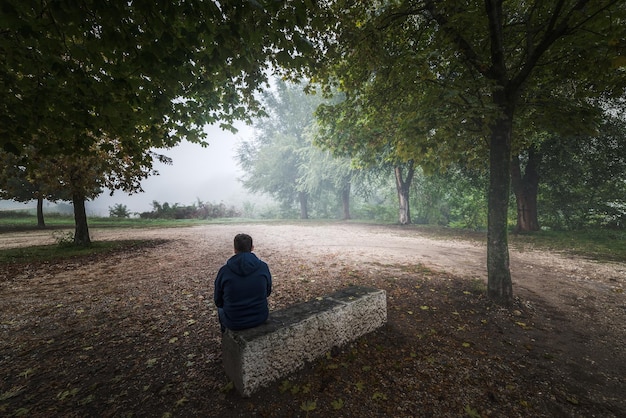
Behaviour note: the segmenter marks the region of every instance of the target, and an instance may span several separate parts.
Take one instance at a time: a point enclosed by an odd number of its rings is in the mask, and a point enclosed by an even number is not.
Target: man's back
[[[266,263],[262,261],[252,252],[240,252],[231,257],[219,271],[215,281],[214,301],[220,310],[220,320],[223,326],[234,330],[254,327],[266,321],[269,314],[267,298],[271,293],[272,283],[270,271]]]

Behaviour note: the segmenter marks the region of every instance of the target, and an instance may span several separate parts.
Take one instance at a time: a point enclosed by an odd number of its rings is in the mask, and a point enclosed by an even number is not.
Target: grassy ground
[[[591,229],[579,231],[543,231],[521,234],[509,234],[509,244],[520,249],[543,249],[587,257],[601,261],[626,262],[626,230]],[[161,228],[191,226],[212,223],[250,222],[250,219],[227,219],[209,220],[187,219],[151,219],[96,217],[89,219],[89,226],[93,228]],[[98,253],[120,245],[129,245],[129,243],[101,243],[93,246],[89,249],[73,249],[66,245],[72,232],[68,234],[57,234],[56,240],[59,244],[60,249],[46,248],[33,248],[29,250],[20,250],[21,257],[31,253],[34,257],[54,258],[56,252],[60,257],[71,256],[73,251],[78,251],[82,256],[87,252]],[[22,212],[0,212],[0,233],[12,231],[37,229],[36,217]],[[439,237],[448,237],[452,239],[473,239],[481,241],[486,240],[486,233],[466,230],[420,225],[411,225],[407,227],[417,229],[421,232]],[[75,226],[72,216],[50,215],[46,217],[46,230],[71,229]],[[0,261],[17,254],[3,251],[0,254]],[[328,223],[333,221],[323,221],[315,220],[310,222]],[[258,222],[273,222],[268,219]],[[289,221],[280,220],[284,223]]]
[[[536,233],[528,234],[512,235],[510,240],[513,245],[526,246],[533,246],[549,250],[562,251],[595,259],[601,260],[622,262],[626,261],[626,230],[597,230],[569,231],[541,231]]]

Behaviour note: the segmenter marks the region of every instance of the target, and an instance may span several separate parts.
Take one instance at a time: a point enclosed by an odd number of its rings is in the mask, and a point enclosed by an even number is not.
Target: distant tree
[[[120,204],[118,203],[113,206],[108,208],[109,210],[109,216],[115,218],[126,218],[130,217],[131,214],[126,205]]]
[[[29,177],[26,166],[20,163],[21,158],[13,154],[0,151],[0,197],[9,200],[14,200],[20,202],[37,201],[37,219],[39,228],[45,228],[45,222],[43,212],[43,206],[44,194],[38,184],[34,183]]]
[[[403,224],[411,224],[410,205],[410,196],[411,184],[415,170],[415,161],[397,146],[398,141],[404,141],[404,135],[408,133],[396,120],[385,111],[389,109],[376,106],[376,100],[380,99],[380,95],[366,88],[364,93],[348,97],[335,103],[327,103],[320,105],[316,112],[319,122],[320,129],[316,132],[314,143],[322,148],[330,151],[337,158],[348,158],[355,167],[366,170],[381,166],[387,167],[393,171],[395,178],[396,193],[398,201],[398,223]],[[367,146],[363,146],[364,141],[369,141]],[[367,86],[375,89],[375,86]]]
[[[538,201],[543,155],[547,150],[541,150],[543,142],[551,137],[594,136],[605,118],[605,109],[609,103],[619,104],[604,98],[594,99],[579,93],[589,88],[586,84],[597,85],[599,80],[567,80],[562,84],[555,83],[549,86],[540,82],[527,88],[518,105],[512,131],[511,187],[516,199],[517,218],[515,230],[520,233],[540,230]],[[537,80],[550,78],[552,70],[547,70],[549,74],[542,74],[546,69],[537,69]],[[620,103],[621,112],[624,112],[624,103]]]
[[[541,157],[538,153],[536,145],[530,145],[524,151],[512,154],[511,171],[511,178],[512,190],[516,197],[517,217],[516,232],[523,232],[536,231],[540,230],[537,202],[540,178],[539,167]]]
[[[352,190],[352,184],[358,171],[352,164],[350,158],[343,158],[335,157],[328,151],[320,150],[318,147],[310,146],[304,164],[306,169],[303,172],[303,177],[299,179],[300,183],[305,190],[318,201],[322,200],[322,195],[326,193],[330,194],[339,201],[341,209],[341,218],[347,220],[351,218],[350,205]]]
[[[417,222],[434,224],[478,230],[487,228],[487,206],[488,176],[486,170],[465,167],[454,163],[444,171],[438,171],[427,175],[422,172],[418,173],[414,182],[416,201]]]
[[[141,181],[155,172],[146,160],[157,159],[164,163],[172,163],[168,157],[151,152],[143,158],[132,158],[124,151],[122,142],[114,140],[103,140],[92,146],[90,152],[77,159],[75,155],[60,154],[47,156],[37,167],[38,178],[43,188],[57,196],[61,193],[69,197],[62,200],[69,200],[73,203],[75,224],[74,241],[75,245],[87,245],[91,244],[86,213],[85,202],[98,196],[106,188],[112,191],[121,190],[131,193],[141,191]]]
[[[438,161],[480,160],[489,167],[487,252],[488,296],[497,302],[509,305],[513,300],[508,244],[508,216],[511,176],[511,155],[516,146],[513,129],[527,93],[539,90],[554,91],[567,85],[572,86],[574,95],[582,100],[598,100],[622,95],[625,83],[623,74],[626,6],[619,0],[539,1],[509,1],[460,2],[449,0],[413,0],[364,4],[353,8],[353,2],[332,1],[323,12],[328,25],[310,28],[323,45],[317,57],[320,65],[312,66],[313,77],[332,87],[339,85],[348,94],[357,95],[382,73],[388,77],[384,84],[401,93],[391,108],[393,117],[398,102],[407,99],[415,104],[413,118],[410,112],[400,114],[399,122],[415,125],[417,134],[425,128],[421,135],[405,135],[406,147],[416,159]],[[363,148],[372,145],[372,136],[364,136],[361,141]],[[380,108],[387,106],[386,101],[379,101]]]
[[[43,199],[54,202],[71,200],[70,191],[60,182],[56,181],[55,177],[59,168],[53,157],[40,155],[34,147],[30,147],[21,155],[0,151],[0,160],[2,164],[0,171],[0,196],[7,199],[25,202],[33,200],[37,200],[37,216],[39,228],[45,228],[43,209]]]
[[[270,66],[276,67],[283,63],[296,64],[313,46],[303,38],[301,27],[307,24],[305,13],[310,2],[297,0],[282,2],[267,0],[244,2],[237,0],[171,2],[167,0],[148,2],[57,1],[37,2],[7,0],[2,3],[2,28],[0,36],[0,94],[3,100],[0,110],[0,148],[15,154],[24,154],[29,147],[35,147],[38,153],[63,160],[66,168],[71,162],[81,168],[64,174],[73,180],[72,199],[76,211],[76,244],[90,243],[84,210],[84,199],[91,196],[75,174],[87,169],[83,161],[97,158],[100,152],[112,152],[120,167],[126,162],[146,173],[152,171],[152,150],[172,147],[184,139],[205,144],[205,124],[219,123],[224,129],[231,129],[234,120],[249,120],[260,110],[255,95],[266,84]],[[91,167],[88,173],[107,176],[107,171],[96,173]]]
[[[227,218],[237,217],[241,215],[239,211],[233,206],[227,207],[224,203],[214,204],[198,200],[197,202],[191,205],[182,205],[175,203],[170,205],[167,201],[162,204],[157,201],[152,201],[153,210],[150,212],[142,212],[139,217],[146,219],[204,219]]]
[[[590,226],[601,226],[617,228],[626,228],[626,122],[618,118],[609,118],[599,128],[597,135],[591,136],[581,135],[562,137],[554,135],[545,140],[537,152],[541,157],[541,188],[539,192],[539,201],[542,209],[540,215],[545,225],[557,229],[578,229]]]
[[[399,222],[402,224],[411,224],[410,199],[411,182],[413,181],[415,170],[414,160],[410,160],[405,164],[398,164],[394,165],[394,171],[396,183],[396,188],[398,196],[399,208]]]
[[[290,206],[294,201],[300,206],[300,219],[307,219],[309,215],[309,202],[310,194],[305,181],[308,161],[312,154],[310,137],[307,133],[315,121],[314,110],[321,101],[322,97],[307,95],[302,86],[277,80],[274,92],[266,92],[262,99],[268,117],[257,120],[255,124],[257,135],[253,140],[243,142],[238,149],[238,160],[244,172],[242,183],[248,190],[265,192],[286,206]]]

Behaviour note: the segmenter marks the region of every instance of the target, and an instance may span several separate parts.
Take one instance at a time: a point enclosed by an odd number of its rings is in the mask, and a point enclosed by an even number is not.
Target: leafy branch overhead
[[[233,130],[234,120],[249,121],[261,111],[255,95],[267,85],[268,74],[286,60],[296,63],[311,46],[298,35],[300,25],[306,24],[303,14],[307,2],[296,1],[285,4],[273,1],[245,2],[230,0],[215,2],[192,0],[174,3],[164,0],[146,3],[132,1],[128,2],[73,1],[31,2],[8,0],[2,6],[0,41],[0,93],[3,99],[0,115],[0,148],[30,160],[36,152],[37,156],[82,161],[104,157],[117,168],[90,166],[98,179],[79,190],[78,180],[72,183],[71,199],[77,209],[76,243],[90,243],[83,202],[102,186],[132,192],[140,190],[140,181],[153,172],[153,161],[167,159],[153,150],[172,147],[184,140],[209,145],[204,128],[209,124],[218,124],[224,129]],[[45,173],[53,178],[56,173]]]
[[[230,130],[235,119],[247,120],[260,109],[254,96],[267,82],[266,70],[271,60],[281,58],[272,51],[293,51],[293,40],[282,27],[288,23],[282,17],[289,9],[271,1],[259,8],[252,2],[227,1],[215,2],[187,1],[181,4],[159,1],[144,4],[136,2],[106,3],[94,1],[77,3],[64,1],[32,3],[11,0],[3,4],[3,31],[0,40],[3,63],[0,68],[6,105],[1,115],[2,146],[18,152],[21,145],[36,140],[40,148],[51,150],[73,150],[78,147],[84,150],[103,136],[117,138],[141,152],[150,147],[170,147],[183,139],[204,141],[204,125],[217,122]],[[295,27],[289,21],[290,32]]]
[[[523,133],[534,139],[541,131],[558,125],[557,134],[566,123],[590,132],[607,106],[620,104],[626,85],[625,69],[619,66],[624,49],[626,8],[622,1],[501,1],[469,2],[414,0],[356,5],[349,1],[337,0],[328,5],[326,25],[311,31],[324,47],[310,78],[329,95],[337,88],[346,98],[344,103],[321,109],[319,113],[328,128],[318,142],[337,153],[372,161],[384,152],[404,162],[414,160],[429,171],[457,162],[489,168],[488,223],[488,292],[493,299],[509,304],[513,299],[507,239],[508,206],[510,189],[512,151],[522,149],[533,141],[516,136]],[[550,107],[568,101],[568,111],[550,113]],[[548,112],[537,111],[537,104],[546,105]],[[558,122],[548,122],[557,115]]]

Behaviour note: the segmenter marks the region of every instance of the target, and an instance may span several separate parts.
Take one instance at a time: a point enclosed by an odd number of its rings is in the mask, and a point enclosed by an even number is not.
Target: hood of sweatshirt
[[[259,258],[253,253],[249,252],[245,252],[236,254],[229,259],[226,264],[231,271],[237,275],[242,276],[247,276],[253,273],[261,266],[261,262]]]

